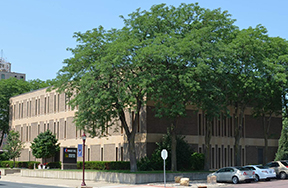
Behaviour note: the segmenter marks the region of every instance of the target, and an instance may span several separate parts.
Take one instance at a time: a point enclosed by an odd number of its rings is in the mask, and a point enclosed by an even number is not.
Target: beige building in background
[[[78,144],[82,144],[81,135],[84,133],[77,129],[73,121],[74,114],[76,110],[73,110],[64,102],[70,100],[63,94],[59,94],[54,91],[50,92],[46,92],[46,88],[12,97],[10,100],[11,108],[11,128],[19,132],[21,136],[21,140],[25,143],[25,147],[17,161],[36,161],[30,148],[31,143],[38,134],[49,129],[54,133],[59,141],[61,147],[77,148]],[[110,136],[102,138],[87,138],[85,150],[85,159],[88,161],[110,161],[129,160],[127,144],[125,135],[119,124],[106,130]],[[142,108],[136,136],[136,151],[138,159],[146,156],[150,156],[156,147],[155,143],[160,141],[164,134],[166,134],[167,128],[170,124],[165,118],[160,119],[155,117],[152,103],[148,102],[146,106]],[[234,165],[234,121],[232,113],[231,118],[223,117],[218,120],[215,119],[212,131],[211,148],[211,169],[217,169],[224,166],[230,166]],[[251,108],[247,108],[245,112],[243,133],[240,141],[242,165],[249,164],[259,164],[263,162],[264,141],[263,134],[262,119],[256,119],[251,116]],[[186,108],[188,116],[179,120],[178,133],[185,136],[185,138],[194,150],[194,151],[203,152],[205,141],[204,137],[205,133],[205,118],[201,111],[190,106]],[[278,147],[278,140],[281,134],[282,122],[281,117],[272,117],[271,121],[270,136],[268,142],[269,145],[268,160],[273,160]],[[61,160],[62,152],[52,160],[57,161]],[[126,113],[128,121],[133,117],[134,113],[130,114]],[[82,157],[78,157],[77,160],[82,162]]]

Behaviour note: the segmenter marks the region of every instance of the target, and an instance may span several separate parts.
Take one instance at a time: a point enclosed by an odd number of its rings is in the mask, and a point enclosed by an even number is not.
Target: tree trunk
[[[140,115],[140,110],[142,106],[142,102],[141,101],[137,99],[137,103],[136,114],[135,119],[132,118],[132,130],[130,131],[126,120],[125,115],[124,109],[120,108],[118,108],[119,112],[119,117],[122,125],[125,131],[128,141],[128,146],[130,165],[130,171],[132,172],[136,172],[137,170],[137,163],[135,145],[135,137],[136,133],[137,125]]]
[[[240,114],[238,114],[238,110],[239,110],[237,103],[235,106],[234,123],[234,136],[235,140],[234,147],[234,160],[235,166],[241,166],[241,150],[240,141],[242,134],[243,123],[243,119],[245,107],[242,107],[240,111]]]
[[[205,159],[205,163],[204,170],[209,171],[210,169],[210,148],[211,134],[211,130],[212,126],[211,121],[206,121],[205,124],[205,128],[206,132],[205,137],[205,146],[204,151]]]
[[[4,137],[4,132],[6,131],[2,130],[2,132],[0,141],[0,145],[1,147]]]
[[[136,158],[135,143],[135,132],[134,134],[130,134],[130,137],[128,139],[128,147],[130,162],[130,171],[132,172],[136,172],[137,170],[137,162]]]
[[[171,133],[171,171],[177,171],[177,155],[176,150],[177,145],[176,132],[176,120],[175,122],[171,124],[171,131],[170,129]]]
[[[265,142],[264,149],[264,153],[263,151],[264,156],[263,160],[263,164],[266,164],[268,161],[267,155],[268,151],[268,138],[269,130],[271,122],[272,113],[271,112],[268,119],[268,123],[266,120],[265,114],[263,115],[263,119],[264,135],[264,144]]]
[[[13,168],[15,168],[15,156],[13,159]]]

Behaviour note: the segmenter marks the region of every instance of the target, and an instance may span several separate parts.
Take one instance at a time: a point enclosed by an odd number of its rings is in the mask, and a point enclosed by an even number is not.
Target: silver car
[[[216,181],[219,182],[231,182],[234,184],[236,184],[243,181],[248,182],[255,181],[255,173],[254,171],[247,168],[241,167],[226,167],[220,169],[211,175],[215,175],[216,177]]]
[[[276,173],[277,177],[279,177],[281,179],[285,179],[287,178],[288,170],[288,163],[285,161],[274,161],[269,163],[268,163],[264,166],[268,166],[270,168],[274,169]]]

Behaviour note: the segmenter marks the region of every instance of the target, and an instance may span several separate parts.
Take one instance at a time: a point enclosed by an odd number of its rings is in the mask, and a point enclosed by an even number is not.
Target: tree
[[[275,157],[275,161],[278,160],[287,160],[288,156],[288,122],[286,117],[283,122],[283,127],[281,132],[281,136],[279,140],[279,144],[277,152]]]
[[[19,157],[23,148],[24,148],[23,144],[19,138],[20,138],[20,133],[13,130],[11,130],[8,135],[6,144],[5,144],[3,149],[6,150],[7,150],[7,155],[9,159],[13,159],[14,165],[13,163],[13,167],[15,167],[15,158]]]
[[[35,138],[31,144],[30,148],[32,149],[32,154],[37,158],[44,158],[44,159],[46,163],[46,158],[52,157],[55,156],[56,153],[60,151],[60,143],[56,143],[59,141],[56,138],[56,136],[52,134],[53,133],[49,130],[42,132]]]
[[[23,80],[19,80],[15,78],[8,78],[10,79],[6,79],[0,80],[0,130],[1,134],[0,145],[2,145],[3,139],[5,134],[8,134],[9,130],[9,126],[10,104],[9,102],[10,98],[16,95],[30,91],[29,84]]]
[[[7,79],[4,79],[0,80],[0,130],[1,136],[0,141],[0,145],[2,145],[4,135],[9,133],[9,123],[10,107],[10,103],[9,101],[11,97],[24,93],[45,87],[46,87],[50,84],[50,80],[45,82],[38,79],[36,80],[30,80],[27,82],[23,80],[19,80],[15,78],[11,78]]]

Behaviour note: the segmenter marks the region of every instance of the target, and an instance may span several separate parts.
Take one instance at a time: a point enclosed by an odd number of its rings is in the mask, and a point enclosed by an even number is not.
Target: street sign
[[[161,156],[163,160],[166,160],[168,156],[168,153],[166,149],[163,149],[161,152]]]
[[[166,149],[163,149],[161,152],[161,156],[163,160],[164,166],[163,164],[164,172],[164,187],[166,188],[166,176],[165,167],[166,169],[165,164],[165,160],[167,159],[168,155],[168,153]]]

